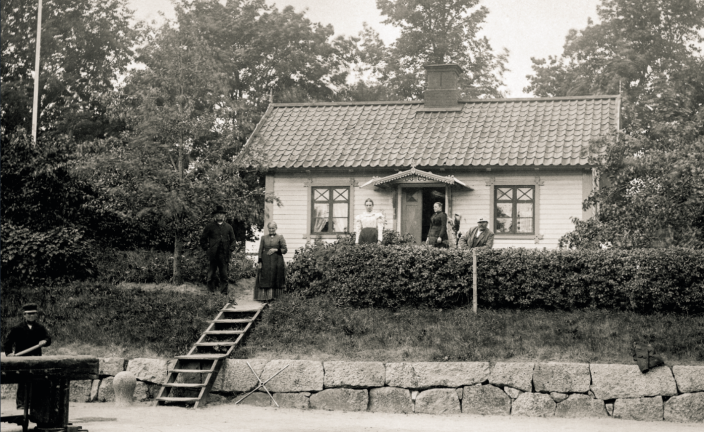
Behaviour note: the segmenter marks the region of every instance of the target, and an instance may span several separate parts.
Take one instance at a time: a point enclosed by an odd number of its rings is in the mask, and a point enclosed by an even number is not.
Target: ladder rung
[[[244,324],[252,322],[252,320],[250,319],[218,319],[220,320],[215,320],[209,321],[210,323],[229,324]]]
[[[239,309],[228,307],[221,309],[222,312],[237,313],[252,313],[257,312],[263,308],[246,308]]]
[[[237,344],[237,342],[203,342],[199,343],[196,343],[195,346],[233,346]]]
[[[177,359],[184,360],[210,360],[215,359],[224,358],[228,355],[224,354],[191,354],[193,355],[188,355],[178,356],[174,357]]]
[[[172,402],[195,402],[200,400],[200,398],[196,397],[160,397],[156,399],[157,401]]]
[[[208,370],[188,369],[173,369],[168,372],[173,373],[186,373],[201,374],[205,374],[213,372],[213,370],[212,369]]]
[[[236,335],[243,334],[245,330],[212,330],[210,331],[205,331],[204,334],[209,335]]]
[[[203,383],[164,383],[163,386],[166,387],[187,388],[199,388],[204,387],[207,385]]]

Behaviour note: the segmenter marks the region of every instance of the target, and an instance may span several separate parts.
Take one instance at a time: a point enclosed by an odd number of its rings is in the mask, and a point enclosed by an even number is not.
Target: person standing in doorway
[[[467,249],[480,248],[491,249],[493,246],[494,238],[494,234],[488,227],[488,221],[482,218],[478,220],[477,226],[471,229],[464,235],[460,238],[459,245],[460,249]]]
[[[209,224],[205,227],[200,240],[201,247],[207,254],[209,262],[209,267],[207,277],[208,291],[215,292],[218,287],[215,278],[217,272],[219,280],[219,289],[221,293],[228,295],[229,265],[231,250],[236,243],[234,232],[232,226],[225,222],[226,213],[223,206],[218,205],[213,213],[214,221]],[[236,302],[230,302],[236,304]]]
[[[426,242],[430,246],[440,248],[448,248],[449,246],[447,231],[447,215],[442,211],[443,207],[442,203],[437,202],[433,204],[434,214],[431,218],[430,222],[430,226]]]
[[[21,356],[42,356],[42,348],[51,345],[51,338],[46,328],[37,321],[38,317],[38,308],[36,304],[32,303],[23,306],[23,322],[17,326],[13,327],[3,345],[4,352],[9,357],[15,355],[31,348],[37,347]],[[16,407],[21,410],[24,406],[24,400],[27,387],[26,383],[18,384],[16,399]]]
[[[258,258],[258,271],[254,289],[254,300],[265,301],[274,299],[282,295],[286,284],[285,275],[285,265],[283,255],[287,254],[287,247],[285,239],[282,235],[277,235],[277,224],[273,221],[267,224],[268,234],[261,237]]]

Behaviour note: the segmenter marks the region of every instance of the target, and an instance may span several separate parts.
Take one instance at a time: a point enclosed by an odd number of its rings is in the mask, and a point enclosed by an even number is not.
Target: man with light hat
[[[21,356],[42,356],[41,348],[51,344],[51,338],[43,325],[37,322],[38,314],[38,306],[34,303],[30,303],[23,306],[23,322],[12,328],[3,345],[3,350],[7,356],[14,356],[27,350],[31,350]],[[22,408],[24,399],[25,385],[21,383],[18,385],[16,401],[18,409]]]
[[[459,245],[459,249],[464,249],[483,248],[490,249],[493,247],[494,237],[494,233],[488,229],[488,221],[482,218],[479,218],[477,226],[471,229],[464,235],[460,238]]]

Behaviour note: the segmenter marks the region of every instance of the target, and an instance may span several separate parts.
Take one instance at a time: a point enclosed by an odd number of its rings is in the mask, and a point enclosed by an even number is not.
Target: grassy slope
[[[363,361],[564,361],[571,362],[632,363],[630,348],[633,341],[653,336],[656,348],[665,358],[668,364],[704,364],[704,316],[666,315],[648,315],[600,310],[587,310],[570,312],[531,310],[480,310],[478,316],[465,308],[446,310],[409,308],[400,310],[335,308],[329,299],[306,299],[288,295],[270,304],[235,356],[242,358],[280,358]],[[153,289],[125,288],[75,289],[64,291],[47,305],[45,321],[56,338],[54,344],[46,350],[47,354],[85,354],[103,357],[171,357],[182,353],[198,336],[226,300],[224,296],[204,293],[204,287],[193,286],[186,290],[175,290],[165,285]],[[3,325],[13,325],[17,318],[3,317]]]

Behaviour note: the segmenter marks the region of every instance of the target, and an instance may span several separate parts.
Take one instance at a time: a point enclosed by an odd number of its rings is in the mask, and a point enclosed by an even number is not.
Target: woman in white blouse
[[[373,211],[374,203],[369,197],[365,202],[366,212],[355,217],[356,244],[374,243],[381,242],[383,237],[384,217],[382,213],[374,213]]]

